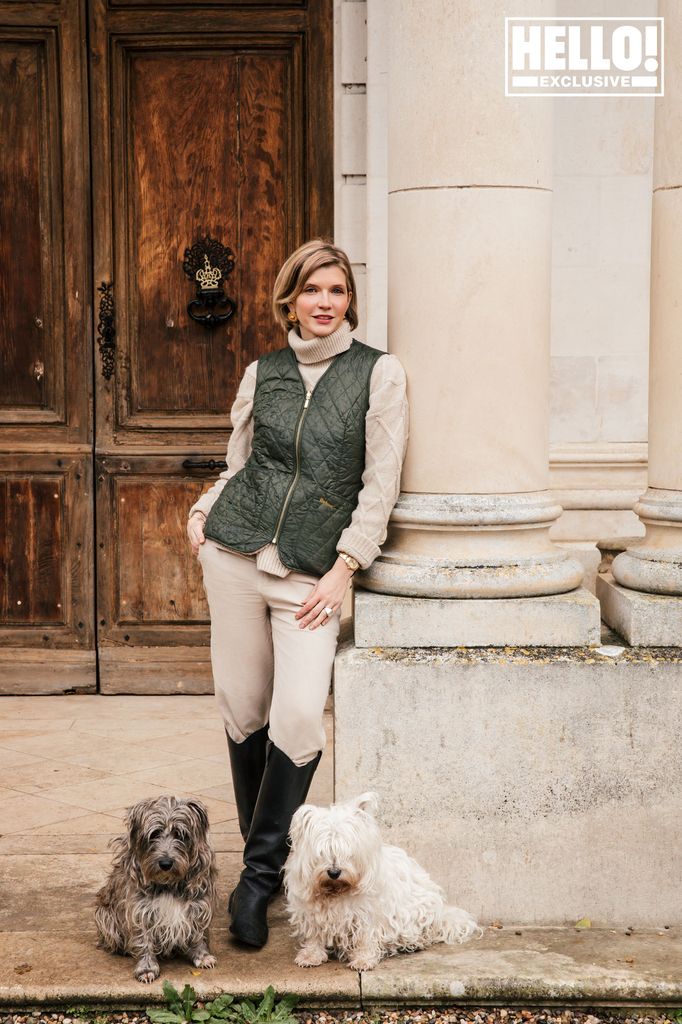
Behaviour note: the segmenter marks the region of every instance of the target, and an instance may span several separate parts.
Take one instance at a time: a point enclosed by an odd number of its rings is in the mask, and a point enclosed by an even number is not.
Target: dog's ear
[[[143,800],[128,808],[125,813],[124,822],[127,829],[127,834],[119,837],[114,841],[116,852],[115,860],[135,884],[143,885],[143,875],[141,867],[138,861],[136,851],[141,838],[145,816],[148,811],[150,800]]]
[[[143,821],[149,805],[149,800],[143,800],[132,806],[127,808],[124,821],[129,833],[131,844],[135,844],[138,841],[142,827]]]
[[[195,817],[199,831],[204,834],[208,831],[209,825],[208,813],[206,807],[200,800],[192,798],[187,800],[187,807]]]
[[[379,798],[377,792],[369,791],[362,794],[356,799],[355,804],[358,809],[364,811],[372,816],[376,814],[378,807]]]
[[[300,842],[309,828],[314,818],[317,808],[313,805],[301,805],[295,812],[292,818],[289,833],[292,844]]]

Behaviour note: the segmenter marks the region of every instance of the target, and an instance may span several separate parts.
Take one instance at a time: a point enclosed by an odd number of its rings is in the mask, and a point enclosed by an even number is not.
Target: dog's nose
[[[342,873],[340,869],[328,869],[327,873],[330,878],[334,880],[338,879]]]
[[[169,870],[173,867],[173,863],[172,859],[167,858],[163,858],[159,860],[159,867],[165,871]]]

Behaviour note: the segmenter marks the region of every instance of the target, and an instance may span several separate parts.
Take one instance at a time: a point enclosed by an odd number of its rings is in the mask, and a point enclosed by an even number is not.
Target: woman
[[[187,535],[201,563],[211,618],[211,656],[216,696],[225,725],[240,828],[245,841],[244,869],[229,902],[232,935],[258,949],[267,942],[267,905],[280,886],[291,816],[304,801],[325,744],[323,717],[337,644],[341,606],[354,570],[370,566],[385,539],[389,515],[397,498],[408,433],[405,373],[397,358],[352,339],[357,322],[355,281],[345,252],[316,239],[298,248],[283,264],[274,285],[273,312],[277,324],[288,332],[288,344],[248,365],[231,412],[233,430],[227,449],[228,468],[190,510]]]

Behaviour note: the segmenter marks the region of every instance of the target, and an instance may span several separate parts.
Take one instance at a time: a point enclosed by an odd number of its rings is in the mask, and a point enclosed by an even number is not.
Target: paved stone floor
[[[131,959],[112,956],[96,948],[93,918],[94,894],[109,870],[108,839],[120,832],[124,808],[146,796],[164,793],[200,796],[208,806],[220,875],[219,889],[221,908],[239,872],[241,845],[227,764],[225,739],[212,697],[57,697],[0,697],[0,1004],[17,1006],[35,1002],[75,1004],[84,1002],[143,1005],[161,999],[161,982],[145,988],[133,980]],[[359,1006],[364,1002],[538,1002],[682,1005],[682,938],[677,928],[638,934],[599,930],[504,928],[488,929],[482,940],[463,947],[441,948],[392,959],[362,978],[335,961],[309,972],[293,965],[294,949],[279,898],[271,910],[271,940],[262,951],[247,952],[231,943],[222,910],[214,921],[211,945],[219,960],[216,971],[201,973],[179,960],[163,963],[161,977],[192,984],[199,993],[257,994],[272,983],[279,992],[296,991],[304,1005]],[[327,716],[329,742],[309,799],[326,804],[332,800],[332,719]]]

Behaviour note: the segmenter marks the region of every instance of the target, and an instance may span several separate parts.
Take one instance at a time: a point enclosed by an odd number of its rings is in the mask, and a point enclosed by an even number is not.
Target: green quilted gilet
[[[291,346],[259,357],[253,409],[254,431],[251,454],[242,470],[229,479],[210,511],[203,533],[225,547],[244,553],[252,553],[272,542],[277,544],[280,560],[290,569],[321,576],[329,570],[337,559],[336,546],[356,507],[365,465],[365,419],[369,404],[371,372],[383,352],[353,339],[348,350],[335,357],[312,391],[307,393]]]

